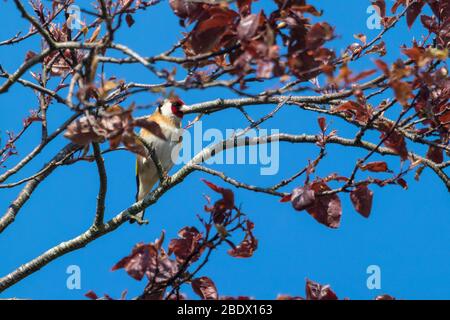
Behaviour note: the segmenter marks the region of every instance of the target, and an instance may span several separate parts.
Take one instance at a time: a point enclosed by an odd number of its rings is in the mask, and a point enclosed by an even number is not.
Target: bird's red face
[[[181,119],[182,117],[183,119],[184,112],[183,114],[182,107],[186,105],[185,104],[181,99],[177,98],[170,98],[169,100],[171,104],[171,112],[177,117]]]

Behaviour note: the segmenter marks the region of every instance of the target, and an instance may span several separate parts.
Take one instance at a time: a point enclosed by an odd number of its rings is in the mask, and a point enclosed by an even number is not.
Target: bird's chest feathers
[[[176,160],[178,156],[179,151],[181,147],[182,135],[182,129],[163,123],[159,124],[160,131],[157,135],[147,131],[142,132],[142,137],[153,147],[162,165],[166,167],[171,167]],[[144,164],[149,161],[146,159],[144,159]]]

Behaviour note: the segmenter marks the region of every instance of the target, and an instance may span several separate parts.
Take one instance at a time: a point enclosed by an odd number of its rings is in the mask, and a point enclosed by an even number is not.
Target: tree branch
[[[79,149],[81,147],[74,144],[70,143],[65,147],[51,160],[49,164],[45,165],[48,169],[44,170],[41,175],[35,177],[25,185],[25,186],[14,201],[11,204],[4,215],[0,219],[0,233],[2,233],[15,219],[17,215],[22,207],[29,199],[34,191],[41,182],[52,173],[57,166],[55,164],[65,158],[69,156]]]
[[[105,201],[107,189],[107,176],[103,156],[102,158],[100,147],[97,142],[92,143],[94,155],[97,166],[99,177],[100,185],[98,194],[97,199],[97,205],[94,223],[93,226],[100,228],[103,224],[105,208]]]

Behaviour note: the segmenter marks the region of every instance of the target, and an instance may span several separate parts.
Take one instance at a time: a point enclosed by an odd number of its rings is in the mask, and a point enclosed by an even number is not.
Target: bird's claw
[[[141,218],[135,215],[129,215],[129,220],[133,221],[140,225],[145,225],[149,223],[149,221],[145,219],[141,219]]]

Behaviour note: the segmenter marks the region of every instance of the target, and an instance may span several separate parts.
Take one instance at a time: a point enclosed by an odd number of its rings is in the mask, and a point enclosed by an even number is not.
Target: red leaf
[[[27,118],[23,119],[23,126],[26,127],[30,125],[31,123],[35,122],[39,122],[43,121],[43,118],[39,115],[39,111],[35,110],[30,110],[30,114]]]
[[[312,50],[316,49],[320,47],[327,41],[333,39],[334,35],[334,30],[329,24],[325,22],[320,22],[322,23],[317,23],[312,26],[308,32],[306,36],[306,48]]]
[[[407,12],[407,23],[409,28],[411,28],[415,21],[418,16],[422,10],[422,9],[425,4],[425,2],[423,1],[420,1],[413,3],[408,7]]]
[[[369,217],[371,211],[373,198],[373,192],[364,184],[362,184],[357,186],[355,190],[353,190],[350,194],[350,198],[354,206],[356,211],[366,218]]]
[[[406,160],[408,157],[408,152],[406,147],[406,143],[404,137],[398,133],[394,131],[389,136],[384,142],[385,146],[391,149],[397,153],[398,154],[399,154],[402,160]],[[383,138],[387,134],[383,132],[382,136]]]
[[[355,83],[353,82],[357,82],[363,79],[376,73],[377,71],[374,69],[370,70],[364,71],[352,77],[350,77],[349,81]]]
[[[386,75],[388,75],[390,74],[390,70],[388,65],[383,61],[379,59],[378,59],[374,61],[376,62],[375,63],[380,70]]]
[[[89,291],[84,295],[88,298],[94,300],[98,300],[99,298],[95,292],[91,290]]]
[[[408,185],[406,181],[402,178],[397,179],[397,182],[402,188],[406,190],[407,188],[408,190]]]
[[[234,247],[228,251],[228,254],[232,256],[232,257],[243,258],[247,258],[253,256],[254,251],[257,249],[258,243],[257,239],[254,237],[253,233],[254,223],[248,220],[247,220],[246,224],[245,229],[246,234],[244,239],[239,245]]]
[[[292,7],[291,8],[292,11],[303,13],[301,14],[307,13],[311,14],[314,16],[318,17],[322,15],[324,13],[319,11],[313,6],[311,5],[296,5]]]
[[[275,65],[272,61],[260,60],[258,61],[257,74],[256,76],[259,78],[270,78],[270,75],[271,77]]]
[[[126,22],[129,28],[130,27],[135,23],[135,22],[131,14],[127,14],[125,18]]]
[[[340,112],[344,112],[347,114],[360,122],[366,123],[368,120],[370,116],[369,112],[366,107],[362,105],[359,103],[352,101],[348,101],[343,104],[333,109],[333,111]]]
[[[436,17],[432,17],[425,15],[421,15],[421,21],[423,25],[428,31],[433,32],[433,30],[434,30],[438,31],[435,29],[437,26],[437,22],[435,18]]]
[[[414,47],[410,48],[406,48],[402,49],[402,52],[409,57],[409,58],[417,63],[418,63],[424,59],[425,57],[425,53],[426,53],[424,48],[417,47]]]
[[[443,150],[441,148],[433,146],[430,146],[427,153],[426,158],[438,164],[442,163],[444,160],[443,154]]]
[[[27,52],[25,57],[25,61],[27,61],[31,59],[37,55],[37,53],[34,53],[36,52],[30,50],[30,51]]]
[[[318,119],[318,123],[320,128],[322,132],[325,132],[326,128],[326,119],[323,117],[319,117]]]
[[[244,16],[248,15],[251,11],[251,5],[253,0],[237,0],[237,4],[239,11],[240,14]]]
[[[292,195],[290,194],[283,196],[279,201],[282,203],[286,202],[290,202],[292,197]]]
[[[316,196],[316,200],[312,206],[306,209],[308,213],[314,217],[318,222],[327,226],[331,228],[338,228],[340,224],[340,221],[342,213],[342,207],[341,202],[339,198],[336,194],[324,195],[319,196],[318,194],[325,191],[329,191],[331,189],[322,181],[318,181],[311,184],[311,189],[315,191]]]
[[[304,300],[304,298],[299,296],[293,296],[281,294],[279,294],[276,299],[277,300],[283,300],[287,301],[292,300]]]
[[[145,276],[150,280],[150,284],[160,284],[165,282],[172,277],[178,272],[178,263],[170,259],[161,246],[164,238],[164,233],[162,233],[160,238],[153,243],[146,244],[142,243],[138,243],[133,249],[130,255],[122,259],[116,264],[113,266],[112,271],[124,268],[127,273],[136,280],[141,280]]]
[[[357,34],[356,35],[355,33],[354,38],[359,40],[363,45],[366,45],[367,41],[367,36],[361,33]]]
[[[151,244],[138,243],[133,249],[130,255],[122,259],[117,263],[113,266],[112,271],[124,268],[129,275],[133,278],[140,281],[149,270],[156,260],[157,252],[156,248]]]
[[[189,19],[194,20],[199,16],[202,11],[202,5],[203,4],[194,2],[187,0],[169,0],[170,7],[171,7],[175,14],[176,15],[181,18],[184,19],[188,18]]]
[[[210,278],[204,276],[199,278],[193,279],[191,284],[193,289],[196,294],[200,296],[203,300],[217,300],[218,298],[218,294],[217,289],[214,283]]]
[[[223,198],[223,204],[225,205],[226,209],[233,209],[234,207],[234,194],[232,190],[220,187],[211,182],[208,181],[204,179],[201,179],[206,185],[216,192],[222,194]]]
[[[210,10],[211,14],[207,19],[203,19],[199,21],[191,33],[190,44],[195,53],[205,53],[218,48],[222,46],[221,42],[223,37],[228,33],[231,26],[235,24],[235,21],[238,16],[237,13],[231,10],[222,8],[214,8]]]
[[[314,190],[311,189],[310,186],[304,186],[306,187],[301,187],[294,189],[292,193],[291,200],[293,206],[295,210],[301,211],[306,209],[310,207],[315,203],[316,199]]]
[[[228,249],[228,254],[233,257],[238,258],[248,258],[253,256],[253,254],[257,247],[257,240],[254,238],[248,238],[250,239],[243,240],[240,244],[233,248],[229,250]]]
[[[230,296],[222,296],[221,295],[220,300],[253,300],[254,298],[246,296],[234,296],[236,297]]]
[[[177,260],[184,261],[190,257],[192,258],[189,260],[193,262],[197,260],[201,254],[202,250],[198,250],[198,252],[193,258],[191,256],[198,247],[200,242],[203,238],[203,235],[194,227],[185,227],[178,232],[179,239],[173,239],[170,241],[168,254],[174,253],[177,258]]]
[[[306,299],[309,300],[338,300],[338,298],[329,285],[322,285],[316,282],[307,279],[306,284]]]
[[[385,0],[374,0],[376,1],[372,1],[372,5],[378,7],[376,8],[380,11],[378,12],[381,18],[385,17],[386,15],[386,5]]]
[[[388,168],[388,166],[386,162],[380,161],[374,161],[376,162],[371,162],[364,165],[361,165],[360,167],[362,171],[366,171],[367,170],[373,172],[391,172]]]
[[[375,300],[396,300],[395,298],[387,294],[382,294],[384,295],[380,295],[375,298]]]
[[[250,40],[255,34],[258,28],[260,19],[260,14],[256,15],[257,14],[251,14],[241,19],[239,24],[237,27],[237,31],[239,39],[244,40]]]
[[[405,2],[408,0],[396,0],[396,1],[392,7],[391,9],[391,13],[394,14],[398,11],[397,10],[400,6],[401,5],[405,5]]]
[[[412,92],[413,89],[411,84],[407,82],[398,80],[393,80],[395,81],[391,81],[390,85],[393,90],[395,94],[396,99],[404,106],[408,106],[408,99],[413,97],[414,96]]]
[[[371,53],[377,53],[381,56],[384,56],[386,53],[386,46],[384,41],[381,41],[380,43],[373,46],[369,49],[368,49],[366,53],[368,54]]]

